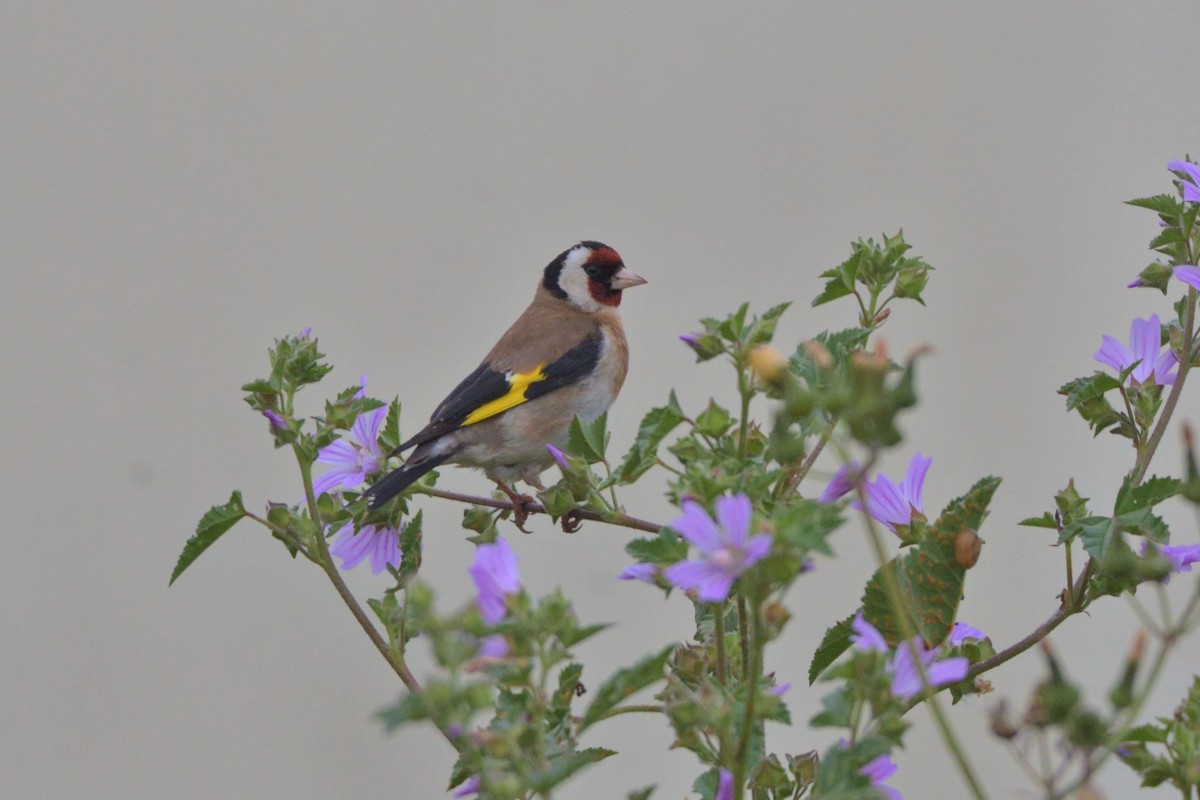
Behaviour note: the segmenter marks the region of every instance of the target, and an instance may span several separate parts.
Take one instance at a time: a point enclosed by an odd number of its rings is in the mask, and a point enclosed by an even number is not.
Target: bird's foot
[[[582,526],[583,517],[578,509],[572,509],[564,514],[560,520],[561,528],[563,532],[568,534],[577,532]]]
[[[532,533],[524,527],[529,515],[528,506],[535,504],[535,499],[529,495],[519,494],[502,482],[496,483],[513,504],[513,522],[520,531],[527,534]]]

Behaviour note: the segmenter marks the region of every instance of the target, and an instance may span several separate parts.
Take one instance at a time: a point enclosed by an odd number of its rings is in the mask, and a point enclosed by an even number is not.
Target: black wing
[[[456,429],[482,421],[562,387],[578,381],[591,374],[599,361],[603,345],[603,333],[599,329],[549,365],[543,364],[525,373],[506,373],[495,370],[485,364],[481,365],[457,386],[435,410],[428,425],[393,451],[398,452],[434,439]]]

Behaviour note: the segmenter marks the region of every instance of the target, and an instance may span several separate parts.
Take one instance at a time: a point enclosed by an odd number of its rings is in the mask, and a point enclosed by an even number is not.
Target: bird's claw
[[[561,518],[560,522],[562,531],[569,534],[577,532],[581,528],[583,519],[581,514],[578,509],[572,509],[564,514]]]
[[[514,512],[513,521],[516,527],[522,532],[528,534],[533,532],[523,527],[529,516],[529,512],[527,506],[535,503],[534,498],[528,495],[520,494],[512,497],[513,507]]]

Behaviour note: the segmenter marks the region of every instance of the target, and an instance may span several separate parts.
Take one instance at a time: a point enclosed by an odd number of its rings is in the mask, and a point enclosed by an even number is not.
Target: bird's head
[[[633,273],[625,267],[619,254],[609,246],[593,241],[584,241],[563,252],[544,269],[543,286],[552,295],[586,312],[597,312],[605,308],[619,306],[624,289],[644,284],[646,280]]]

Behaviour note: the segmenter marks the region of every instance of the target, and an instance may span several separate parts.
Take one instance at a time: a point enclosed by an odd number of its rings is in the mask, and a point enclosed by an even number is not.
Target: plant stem
[[[315,498],[311,473],[311,466],[305,463],[297,450],[293,448],[299,464],[310,514],[317,527],[314,543],[318,563],[351,613],[378,651],[411,693],[420,695],[422,687],[403,661],[403,657],[385,641],[350,591],[341,576],[329,552]],[[445,728],[438,724],[439,729],[450,744],[458,751],[462,745]]]
[[[723,687],[728,687],[728,669],[725,645],[725,603],[714,604],[714,634],[716,649],[716,656],[717,662],[716,666],[718,683]]]
[[[905,641],[898,643],[899,647],[916,647],[917,632],[904,595],[894,570],[888,567],[890,563],[874,519],[868,515],[864,514],[868,537],[879,565],[879,571],[895,616],[900,625]],[[925,699],[944,743],[949,750],[962,776],[975,800],[987,800],[988,796],[980,783],[943,710],[935,693],[930,693]],[[921,658],[915,652],[913,660],[923,685],[928,692],[930,686]],[[860,505],[864,508],[868,507],[863,479],[861,474],[856,482],[856,491]]]
[[[656,523],[636,518],[620,513],[604,513],[586,509],[576,509],[575,513],[579,518],[653,533],[657,533],[663,526]],[[464,503],[506,510],[515,510],[512,501],[477,496],[422,487],[416,490],[428,496]],[[541,504],[534,502],[525,505],[525,510],[531,514],[546,514],[546,510]]]
[[[744,681],[745,696],[744,713],[739,741],[735,755],[734,774],[735,800],[740,800],[743,796],[745,778],[747,771],[746,761],[752,729],[756,727],[754,717],[762,659],[763,640],[761,622],[761,603],[756,600],[751,609],[751,626],[750,659],[753,663],[749,667],[748,677]],[[739,596],[739,609],[744,608],[744,599]]]
[[[1163,406],[1153,432],[1140,453],[1131,483],[1136,487],[1144,477],[1155,452],[1164,434],[1181,394],[1186,377],[1190,369],[1191,358],[1195,342],[1195,313],[1198,293],[1196,289],[1188,287],[1188,300],[1183,322],[1183,344],[1174,384]]]

